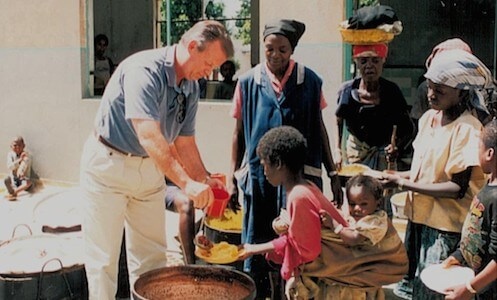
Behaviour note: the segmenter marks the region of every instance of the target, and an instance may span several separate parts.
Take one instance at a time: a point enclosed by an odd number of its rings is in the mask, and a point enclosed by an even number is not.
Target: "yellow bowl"
[[[393,40],[395,34],[378,29],[340,29],[340,34],[341,32],[343,42],[348,43],[355,45],[364,45],[382,43],[388,43]]]
[[[208,250],[197,248],[195,252],[196,256],[202,259],[206,262],[214,264],[229,264],[236,261],[238,258],[239,253],[238,246],[230,244],[226,242],[222,241],[222,242],[214,244],[212,248]]]
[[[338,173],[339,176],[350,177],[365,173],[366,171],[371,170],[367,165],[356,163],[352,163],[354,164],[350,164],[342,166],[342,167]]]
[[[241,210],[240,210],[235,213],[230,209],[225,209],[223,215],[219,218],[207,217],[205,221],[207,226],[211,227],[211,228],[227,232],[236,232],[240,233],[242,228],[242,216],[243,214]]]

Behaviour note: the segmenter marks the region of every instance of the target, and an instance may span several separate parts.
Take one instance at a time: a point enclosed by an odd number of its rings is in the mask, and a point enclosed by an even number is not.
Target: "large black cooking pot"
[[[0,299],[19,300],[44,299],[88,299],[88,294],[86,277],[83,263],[81,263],[83,246],[80,238],[66,237],[50,234],[40,234],[13,238],[0,244]]]
[[[222,267],[190,265],[186,266],[165,267],[147,272],[141,275],[134,284],[133,291],[133,299],[138,300],[160,300],[164,299],[173,300],[195,299],[204,300],[231,300],[254,299],[256,294],[255,282],[247,275],[241,272]]]

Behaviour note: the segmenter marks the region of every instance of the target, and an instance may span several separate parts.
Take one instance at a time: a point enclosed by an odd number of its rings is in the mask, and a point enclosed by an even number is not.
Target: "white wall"
[[[86,41],[82,35],[84,10],[81,9],[79,1],[52,0],[36,1],[18,1],[0,0],[0,72],[0,84],[2,107],[0,111],[0,152],[3,158],[9,149],[10,141],[14,135],[22,135],[35,156],[34,171],[43,177],[72,180],[76,180],[80,151],[84,137],[89,130],[91,123],[90,115],[94,115],[94,108],[81,100],[81,68],[82,46]],[[6,166],[2,162],[0,172],[6,171]]]

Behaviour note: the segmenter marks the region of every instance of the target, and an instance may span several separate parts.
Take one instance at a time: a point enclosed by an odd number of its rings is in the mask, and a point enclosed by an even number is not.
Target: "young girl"
[[[383,188],[381,182],[373,177],[362,175],[358,175],[350,178],[346,185],[346,191],[349,207],[349,215],[347,219],[350,225],[346,227],[338,223],[325,212],[321,213],[323,224],[323,250],[319,258],[312,263],[305,266],[303,274],[308,277],[318,277],[319,294],[314,296],[318,299],[384,299],[385,297],[382,286],[396,282],[407,272],[407,255],[401,240],[385,211],[381,209],[383,198]]]
[[[414,152],[410,171],[385,174],[386,180],[402,190],[408,190],[405,212],[409,219],[407,226],[405,242],[410,262],[409,276],[399,283],[393,292],[402,297],[416,299],[443,299],[444,295],[429,290],[421,281],[419,275],[428,266],[442,262],[455,250],[460,240],[463,223],[473,198],[484,185],[484,176],[478,161],[478,136],[482,128],[481,122],[472,115],[472,111],[479,108],[479,89],[493,87],[492,74],[480,60],[468,52],[456,49],[443,51],[434,56],[426,74],[428,85],[428,98],[431,108],[419,120],[419,131],[413,143]]]
[[[315,184],[303,178],[303,171],[306,148],[306,140],[298,130],[289,126],[283,126],[269,130],[261,139],[257,148],[257,153],[264,168],[264,173],[268,181],[274,186],[282,185],[286,190],[288,217],[288,230],[284,230],[279,237],[268,242],[259,244],[244,244],[239,259],[245,259],[253,255],[267,253],[267,259],[282,265],[281,272],[282,278],[290,282],[295,282],[291,278],[299,274],[299,267],[316,259],[321,252],[321,228],[320,211],[324,209],[339,225],[348,226],[347,222],[341,216],[330,200],[326,198]]]

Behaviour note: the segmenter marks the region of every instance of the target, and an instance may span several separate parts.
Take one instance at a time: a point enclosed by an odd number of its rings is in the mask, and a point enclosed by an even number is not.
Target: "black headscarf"
[[[295,20],[289,20],[283,19],[277,21],[266,24],[264,30],[263,35],[264,39],[271,34],[279,34],[285,36],[289,41],[293,50],[294,50],[300,38],[303,34],[305,30],[305,24]]]

